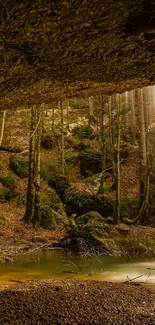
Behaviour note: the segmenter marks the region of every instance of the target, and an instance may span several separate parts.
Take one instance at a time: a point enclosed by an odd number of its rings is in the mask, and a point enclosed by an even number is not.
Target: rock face
[[[103,92],[108,93],[126,90],[149,84],[155,84],[155,61],[154,57],[155,51],[155,0],[134,0],[129,1],[101,0],[75,0],[71,1],[37,0],[31,1],[7,0],[0,3],[1,32],[0,37],[1,62],[0,79],[1,96],[0,101],[1,109],[12,108],[22,105],[29,105],[35,103],[47,103],[83,93]]]

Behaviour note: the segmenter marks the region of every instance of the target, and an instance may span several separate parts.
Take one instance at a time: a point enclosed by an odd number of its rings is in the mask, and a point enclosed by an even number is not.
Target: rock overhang
[[[0,70],[0,87],[1,91],[0,100],[1,109],[9,109],[24,105],[30,105],[36,103],[49,103],[53,101],[63,100],[73,96],[87,96],[91,94],[121,92],[131,89],[155,84],[155,0],[126,0],[122,1],[104,0],[37,0],[31,1],[11,0],[5,0],[1,5],[0,16],[1,20],[0,49],[1,66]]]

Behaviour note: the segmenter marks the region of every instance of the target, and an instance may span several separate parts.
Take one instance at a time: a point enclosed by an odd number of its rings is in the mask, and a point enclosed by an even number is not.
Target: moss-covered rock
[[[4,223],[5,222],[7,218],[3,215],[0,215],[0,224]]]
[[[55,176],[52,175],[49,179],[48,182],[49,185],[56,190],[57,194],[63,199],[64,198],[64,194],[65,190],[69,187],[69,180],[67,176],[60,174],[55,174]]]
[[[28,161],[28,154],[23,153],[25,154],[20,154],[14,155],[16,154],[11,155],[9,160],[10,162],[10,166],[13,171],[21,178],[28,177],[29,170],[28,163],[29,159]]]
[[[56,142],[55,136],[52,134],[43,134],[41,138],[41,146],[45,149],[51,149],[55,146]]]
[[[48,242],[48,239],[46,237],[37,235],[32,238],[32,242],[37,243],[44,243]]]
[[[66,216],[64,206],[61,200],[56,192],[53,188],[45,188],[41,193],[40,200],[41,198],[40,217],[40,226],[46,229],[48,229],[55,230],[57,225],[56,216],[56,215],[60,215],[62,218]]]
[[[53,188],[45,188],[41,193],[41,207],[49,207],[56,211],[57,212],[61,215],[66,215],[65,211],[64,206],[60,198],[56,192]]]
[[[80,128],[79,126],[78,137],[80,140],[88,138],[91,139],[93,139],[93,128],[92,128],[89,126],[81,126]]]
[[[81,152],[82,151],[90,148],[91,147],[90,142],[82,141],[80,139],[80,141],[76,139],[75,138],[72,144],[72,147],[76,150]]]
[[[0,183],[0,200],[6,200],[8,195],[9,195],[9,191],[10,193],[9,189],[2,185],[4,184]]]
[[[65,160],[67,167],[71,167],[71,168],[75,166],[76,166],[76,165],[78,162],[78,154],[76,153],[73,154],[72,152],[65,155]]]
[[[113,215],[114,210],[114,206],[113,201],[109,199],[107,200],[102,196],[104,195],[98,195],[92,194],[85,190],[80,189],[75,186],[71,186],[66,189],[64,195],[67,214],[68,215],[75,214],[79,215],[84,214],[90,211],[90,210],[95,211],[96,211],[102,215],[106,218],[112,215]]]
[[[55,214],[54,215],[53,211],[50,206],[41,206],[40,211],[40,226],[46,229],[53,230],[55,230],[57,225],[56,223]]]
[[[8,173],[1,171],[0,172],[0,181],[5,187],[9,188],[10,191],[12,191],[16,188],[18,181],[18,180],[16,176],[13,172]]]
[[[78,217],[76,215],[72,215],[70,218],[70,225],[72,229],[72,238],[79,240],[77,239],[82,239],[83,245],[81,246],[89,246],[84,248],[89,251],[91,246],[95,253],[95,248],[96,246],[98,250],[98,252],[100,248],[104,248],[104,252],[109,252],[109,248],[105,244],[105,240],[109,239],[109,230],[110,226],[106,224],[105,219],[98,212],[94,211],[89,211],[89,212],[85,214]]]
[[[54,160],[47,162],[47,164],[41,167],[41,175],[46,182],[53,188],[55,189],[58,195],[62,198],[63,198],[65,189],[69,186],[69,180],[67,175],[63,175],[62,172],[61,162],[59,158]]]
[[[83,151],[79,154],[80,168],[80,174],[85,177],[87,177],[97,173],[100,173],[102,170],[102,154],[99,152],[91,149],[87,149]]]

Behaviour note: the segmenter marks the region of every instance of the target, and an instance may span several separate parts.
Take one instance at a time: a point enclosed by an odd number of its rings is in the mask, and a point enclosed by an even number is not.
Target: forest
[[[78,324],[85,324],[87,318],[88,324],[101,324],[104,318],[108,324],[113,324],[117,318],[116,311],[120,302],[112,301],[119,290],[120,297],[124,296],[123,289],[128,291],[125,302],[125,311],[120,320],[129,325],[135,318],[135,324],[153,324],[154,320],[153,306],[154,302],[154,292],[141,286],[136,292],[147,304],[144,309],[148,313],[143,319],[142,312],[137,315],[135,290],[133,283],[141,277],[138,272],[143,269],[143,281],[154,287],[155,220],[155,207],[154,203],[155,191],[154,133],[155,123],[155,87],[151,86],[108,96],[104,94],[86,97],[74,97],[62,102],[20,107],[16,110],[5,110],[1,112],[0,154],[1,158],[0,169],[0,281],[2,300],[0,300],[2,324],[19,324],[18,319],[22,320],[24,324],[29,324],[27,308],[23,317],[23,303],[26,299],[32,307],[33,315],[30,319],[31,324],[52,324],[57,324],[58,318],[60,323],[73,324],[76,318]],[[132,265],[131,279],[126,277],[127,288],[93,280],[102,280],[102,269],[111,270],[111,275],[108,279],[114,281],[113,269],[119,266],[122,273],[129,272],[129,260],[137,263]],[[95,292],[99,293],[101,289],[108,302],[107,312],[102,307],[100,316],[87,314],[84,321],[83,307],[79,311],[74,305],[79,306],[83,300],[83,296],[87,291],[89,302],[85,299],[84,306],[98,305],[99,296],[94,302]],[[17,288],[11,289],[16,301],[22,300],[18,311],[6,291],[4,298],[2,289],[17,283],[24,284],[29,279],[20,299]],[[58,290],[54,306],[50,304],[46,314],[44,304],[40,303],[40,297],[53,296],[53,291],[47,292],[47,285],[50,290]],[[37,290],[36,303],[32,302],[32,295],[26,296],[30,289]],[[11,316],[6,314],[6,308],[10,309],[10,301],[14,312]],[[59,299],[64,301],[62,311],[59,315]],[[146,263],[140,268],[145,259],[149,266],[146,274]],[[67,313],[68,303],[73,316]],[[63,289],[69,294],[63,299]],[[62,284],[59,279],[49,280],[55,277],[64,279]],[[131,303],[129,296],[131,293],[134,298]],[[40,309],[40,317],[34,314]],[[149,323],[142,323],[145,318]],[[75,292],[71,288],[76,288],[77,296]],[[121,266],[124,262],[124,272]],[[116,310],[111,309],[114,304]],[[68,283],[71,287],[68,292]],[[139,305],[143,304],[140,298]],[[133,314],[128,318],[132,310]],[[45,281],[46,276],[50,279]],[[38,281],[38,270],[40,273]]]
[[[104,253],[115,252],[115,245],[118,240],[117,249],[121,251],[135,250],[153,255],[155,247],[154,239],[145,237],[134,243],[133,239],[129,235],[132,231],[130,226],[139,225],[154,227],[154,198],[155,194],[154,181],[154,138],[155,116],[154,112],[155,94],[154,87],[151,86],[119,94],[114,94],[110,96],[100,95],[81,98],[71,98],[63,102],[48,104],[34,105],[30,107],[22,107],[15,111],[4,110],[1,114],[1,133],[0,142],[1,158],[0,175],[1,221],[2,239],[7,233],[9,224],[15,222],[11,230],[16,239],[12,240],[11,245],[29,238],[30,229],[37,233],[45,229],[55,231],[62,225],[64,233],[64,239],[61,244],[65,246],[65,241],[69,243],[81,241],[81,247],[89,246],[89,243]],[[20,235],[14,231],[15,225],[21,227]],[[10,210],[14,216],[12,221],[9,216]],[[116,235],[112,234],[115,228]],[[123,237],[127,234],[128,240]],[[50,232],[46,231],[48,238]],[[7,216],[6,206],[8,210]]]
[[[90,0],[11,0],[2,0],[0,4],[0,193],[0,325],[155,325],[155,319],[155,184],[155,140],[155,0]]]

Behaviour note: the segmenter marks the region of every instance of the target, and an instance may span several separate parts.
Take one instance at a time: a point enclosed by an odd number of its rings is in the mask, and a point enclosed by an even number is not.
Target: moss
[[[30,244],[29,241],[22,239],[18,241],[16,241],[15,245],[17,246],[26,245]]]
[[[0,180],[3,185],[11,190],[11,191],[14,190],[17,185],[18,180],[17,178],[13,172],[11,172],[6,176],[5,177],[3,173],[0,173]]]
[[[46,206],[51,208],[57,212],[62,215],[65,215],[65,210],[62,202],[60,198],[56,192],[53,188],[47,188],[42,192],[40,197],[41,201],[41,207],[46,207]]]
[[[46,237],[42,236],[37,235],[39,236],[34,236],[32,239],[33,242],[36,243],[44,243],[48,242],[48,239]]]
[[[49,134],[43,134],[41,138],[41,146],[45,149],[52,149],[56,143],[56,141],[55,136],[51,133]]]
[[[80,174],[85,177],[92,176],[93,174],[100,173],[102,170],[102,154],[99,152],[95,150],[90,149],[86,149],[81,152],[79,156],[80,164]]]
[[[11,154],[9,161],[10,159],[10,166],[13,171],[21,178],[28,177],[29,172],[28,161],[28,156],[26,155],[19,154],[17,155],[13,154],[12,156]]]
[[[0,200],[6,200],[8,195],[9,195],[9,191],[10,193],[9,189],[8,189],[0,183]]]
[[[93,129],[89,126],[82,126],[79,128],[78,137],[81,141],[83,139],[90,138],[88,139],[92,138],[93,134]]]
[[[6,220],[7,220],[5,216],[1,215],[0,216],[0,224],[4,223]]]
[[[49,206],[42,206],[40,209],[40,226],[46,229],[53,230],[55,230],[57,225],[56,223],[55,216],[52,210]]]
[[[61,162],[60,159],[56,159],[51,162],[49,162],[48,161],[46,165],[41,168],[41,176],[42,176],[44,180],[46,180],[49,185],[56,190],[57,193],[62,199],[64,194],[65,189],[69,186],[69,180],[67,175],[63,175],[62,172]]]
[[[78,162],[78,154],[76,153],[72,154],[74,153],[69,153],[65,155],[65,161],[67,166],[71,168],[75,167]]]
[[[119,237],[115,239],[115,241],[117,245],[120,249],[124,255],[133,255],[137,254],[144,255],[150,255],[152,256],[155,251],[155,239],[151,239],[151,240],[147,237],[141,237],[139,238],[135,236],[131,233],[130,235],[130,233],[125,236],[117,236]]]

